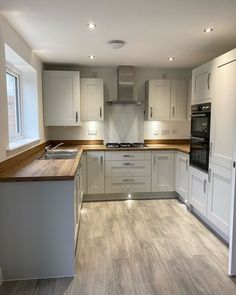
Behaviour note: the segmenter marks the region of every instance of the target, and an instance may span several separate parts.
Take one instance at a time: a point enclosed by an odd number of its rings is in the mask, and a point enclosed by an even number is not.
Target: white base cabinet
[[[113,152],[105,152],[105,192],[108,193],[121,193],[144,192],[151,192],[151,152],[135,151],[115,151]]]
[[[104,193],[104,173],[105,169],[104,158],[104,153],[102,150],[101,152],[95,151],[96,152],[90,151],[92,152],[87,152],[87,193],[90,194],[100,194]]]
[[[189,187],[189,156],[190,155],[178,152],[176,153],[175,162],[175,181],[176,191],[181,197],[185,202],[187,205],[189,201],[188,197]]]
[[[174,152],[152,152],[152,192],[163,192],[174,191]]]
[[[205,216],[207,215],[207,207],[208,187],[208,174],[192,167],[190,167],[189,180],[189,199],[190,203],[193,207],[197,209],[198,212]]]
[[[224,234],[229,235],[230,212],[232,193],[231,194],[232,184],[232,170],[225,168],[215,164],[212,164],[209,173],[209,182],[210,180],[209,189],[208,200],[207,217],[210,221],[220,229]]]

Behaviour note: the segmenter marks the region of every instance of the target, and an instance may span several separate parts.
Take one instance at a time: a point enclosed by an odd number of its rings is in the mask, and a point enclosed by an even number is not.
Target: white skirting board
[[[176,192],[147,192],[143,193],[119,193],[99,194],[88,194],[84,195],[84,197],[83,201],[85,202],[104,201],[110,201],[129,200],[137,200],[156,199],[164,199],[177,198],[177,196],[178,196]]]

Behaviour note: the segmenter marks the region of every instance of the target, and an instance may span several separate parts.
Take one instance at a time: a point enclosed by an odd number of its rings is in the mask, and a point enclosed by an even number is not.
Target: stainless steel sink
[[[54,151],[47,152],[42,155],[41,156],[36,159],[38,160],[50,160],[70,159],[75,159],[78,153],[78,151],[76,150],[52,150]]]

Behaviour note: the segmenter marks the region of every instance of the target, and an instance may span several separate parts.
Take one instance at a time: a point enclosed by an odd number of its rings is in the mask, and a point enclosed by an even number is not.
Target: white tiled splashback
[[[189,138],[190,130],[190,120],[178,122],[174,121],[144,121],[144,106],[130,105],[115,105],[111,106],[105,106],[105,122],[83,122],[82,127],[50,127],[49,134],[49,139],[58,139],[65,140],[69,139],[86,140],[91,140],[102,139],[106,142],[141,142],[145,139],[185,139]]]

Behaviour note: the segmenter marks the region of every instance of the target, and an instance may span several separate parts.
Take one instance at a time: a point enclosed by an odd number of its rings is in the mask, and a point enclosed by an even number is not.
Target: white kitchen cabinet
[[[90,194],[99,194],[104,193],[104,174],[105,168],[104,170],[105,165],[104,160],[104,152],[100,152],[96,151],[95,152],[91,151],[92,152],[87,152],[87,193]]]
[[[83,199],[83,195],[87,193],[87,167],[86,162],[87,157],[86,152],[83,152],[81,162],[81,167],[82,183],[82,201]]]
[[[103,121],[104,119],[104,98],[103,81],[102,79],[88,78],[82,78],[81,81],[81,120],[84,121]]]
[[[105,192],[108,193],[123,193],[142,192],[150,192],[151,186],[151,180],[149,175],[149,177],[141,176],[130,176],[128,177],[106,177],[106,188]]]
[[[212,147],[212,156],[211,161],[216,164],[220,165],[225,168],[232,169],[234,142],[236,127],[236,89],[235,85],[236,69],[236,50],[233,55],[225,55],[217,60],[216,81],[216,100],[213,107],[212,114],[212,125],[211,129],[212,137],[211,135]]]
[[[147,151],[115,151],[113,152],[106,152],[105,159],[105,193],[120,193],[143,192],[151,192],[151,152]]]
[[[187,114],[186,116],[187,110],[187,81],[183,80],[172,80],[171,83],[171,114],[170,116],[171,120],[178,121],[182,121],[187,119]]]
[[[213,68],[213,62],[209,62],[205,64],[201,66],[200,66],[192,71],[192,104],[196,104],[201,103],[208,101],[210,101],[214,96],[213,85],[213,77],[214,73]]]
[[[187,104],[187,82],[184,80],[171,80],[149,80],[146,85],[146,119],[152,121],[166,121],[173,120],[177,121],[186,120]]]
[[[188,199],[189,181],[189,156],[190,155],[178,152],[176,153],[175,164],[175,180],[176,190],[185,203],[188,203]]]
[[[227,169],[221,166],[214,164],[212,164],[209,170],[209,179],[210,185],[209,183],[208,203],[207,218],[223,232],[227,236],[229,236],[230,210],[231,206],[231,199],[232,195],[231,191],[232,179],[232,169]]]
[[[208,174],[192,167],[190,167],[189,180],[189,201],[192,206],[200,213],[205,216],[207,215],[207,208],[208,188]]]
[[[155,192],[159,192],[174,191],[174,153],[172,152],[152,152],[152,191]]]
[[[80,126],[80,73],[76,71],[44,71],[43,76],[43,83],[44,105],[44,120],[45,126]]]
[[[170,120],[170,80],[166,80],[162,79],[164,80],[150,80],[147,82],[146,89],[146,115],[148,120],[153,121]]]

